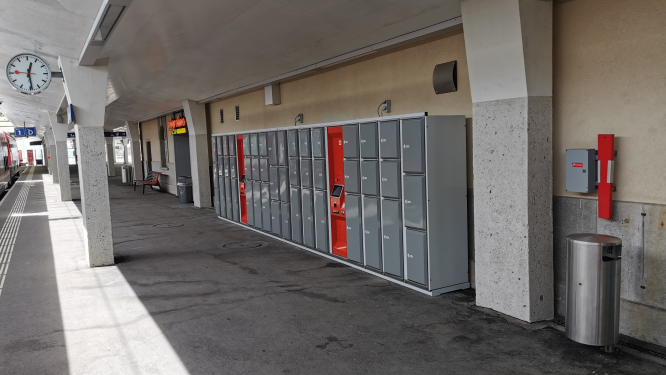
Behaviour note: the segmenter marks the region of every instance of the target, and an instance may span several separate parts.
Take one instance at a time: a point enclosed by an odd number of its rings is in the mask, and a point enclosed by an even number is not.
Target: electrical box
[[[566,192],[590,193],[596,191],[597,170],[597,154],[595,149],[568,149],[566,152]]]

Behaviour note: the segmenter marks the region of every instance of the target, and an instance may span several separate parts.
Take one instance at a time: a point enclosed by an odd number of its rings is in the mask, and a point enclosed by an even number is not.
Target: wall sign
[[[127,132],[104,132],[105,137],[126,137]]]
[[[173,135],[178,134],[186,134],[187,132],[187,126],[186,119],[178,115],[176,119],[174,121],[173,117],[172,120],[167,123],[168,127],[168,131]]]

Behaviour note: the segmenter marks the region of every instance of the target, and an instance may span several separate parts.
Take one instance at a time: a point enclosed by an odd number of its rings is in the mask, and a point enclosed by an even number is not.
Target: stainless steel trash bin
[[[121,171],[122,179],[122,183],[124,184],[128,183],[128,176],[129,174],[128,167],[124,166],[122,166]]]
[[[587,345],[604,346],[606,351],[612,352],[619,339],[619,324],[621,272],[621,256],[622,242],[619,238],[605,235],[584,233],[567,236],[567,289],[566,298],[567,306],[565,330],[566,335],[569,339]]]
[[[177,189],[181,204],[193,203],[193,193],[192,180],[191,176],[179,176],[178,178]]]

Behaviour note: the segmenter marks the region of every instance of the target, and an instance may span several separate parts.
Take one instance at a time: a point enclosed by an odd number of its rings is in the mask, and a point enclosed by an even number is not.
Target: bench
[[[151,171],[150,173],[149,171],[147,178],[144,180],[136,180],[133,182],[134,188],[134,192],[139,184],[142,186],[142,194],[145,194],[145,187],[149,185],[152,191],[155,185],[156,186],[160,188],[161,191],[161,186],[159,182],[159,178],[162,173],[160,172]]]

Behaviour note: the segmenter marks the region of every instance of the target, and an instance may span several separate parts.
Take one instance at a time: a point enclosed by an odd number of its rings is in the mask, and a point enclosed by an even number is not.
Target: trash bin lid
[[[571,240],[575,242],[589,244],[594,244],[611,245],[615,246],[618,245],[622,245],[622,239],[612,236],[600,234],[584,233],[579,234],[574,234],[567,236],[567,239]]]

